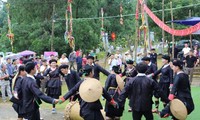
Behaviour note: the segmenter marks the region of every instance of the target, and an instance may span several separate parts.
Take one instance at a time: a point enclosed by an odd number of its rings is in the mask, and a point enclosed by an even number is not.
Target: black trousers
[[[142,116],[144,115],[146,119],[147,120],[153,120],[153,115],[151,110],[147,111],[135,111],[133,110],[132,112],[132,116],[133,120],[141,120]]]
[[[95,110],[97,111],[90,110],[86,110],[86,111],[81,112],[81,117],[85,120],[104,120],[104,119],[100,110],[99,111]]]
[[[40,120],[40,114],[39,109],[37,109],[32,112],[28,113],[24,115],[23,115],[25,119],[32,120]]]

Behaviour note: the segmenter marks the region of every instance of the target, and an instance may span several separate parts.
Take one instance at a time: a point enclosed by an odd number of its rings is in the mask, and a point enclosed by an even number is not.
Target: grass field
[[[188,116],[187,120],[200,120],[200,114],[199,116],[200,112],[200,87],[192,87],[192,95],[194,100],[195,106],[195,110]],[[131,113],[128,112],[128,101],[127,99],[125,110],[122,117],[122,120],[131,120],[132,118]],[[67,105],[68,101],[67,101],[64,103],[59,105],[59,103],[56,107],[58,111],[64,111],[65,106]],[[50,104],[47,104],[43,102],[43,105],[42,103],[41,107],[46,109],[50,109],[52,108]],[[62,91],[63,96],[67,91],[67,87],[65,83],[66,82],[63,82]],[[154,116],[154,119],[157,120],[161,120],[161,117],[160,119],[156,113]],[[102,81],[100,82],[104,83],[106,78],[105,76],[101,75]],[[101,100],[103,107],[105,102],[106,101]],[[162,105],[160,103],[160,110],[162,109]],[[166,118],[163,120],[170,120],[170,118]]]

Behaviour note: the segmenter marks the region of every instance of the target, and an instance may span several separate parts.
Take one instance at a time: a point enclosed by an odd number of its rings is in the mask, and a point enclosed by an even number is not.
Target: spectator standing
[[[3,64],[3,55],[0,55],[0,65]]]
[[[68,65],[69,61],[67,57],[66,58],[66,53],[63,53],[60,59],[60,64],[63,65],[63,64]]]
[[[6,91],[9,98],[10,100],[12,96],[11,91],[10,85],[9,76],[6,65],[2,64],[1,66],[0,75],[0,83],[1,87],[2,97],[3,102],[6,102],[6,98],[5,91]]]
[[[76,61],[76,52],[74,51],[70,53],[69,55],[69,59],[70,71],[73,67],[73,70],[75,70],[74,64]]]
[[[112,71],[112,67],[115,66],[117,66],[117,62],[118,63],[116,59],[115,58],[115,57],[112,53],[109,60],[108,59],[109,71]]]
[[[193,51],[194,50],[190,50],[189,55],[187,55],[184,61],[186,64],[185,73],[189,75],[189,79],[191,85],[192,82],[194,68],[197,64],[197,58],[194,56]]]
[[[76,59],[77,67],[77,72],[81,72],[80,71],[82,68],[82,56],[81,58],[82,54],[81,51]]]
[[[191,49],[189,48],[187,43],[185,43],[185,47],[182,49],[184,57],[186,57],[189,53]]]
[[[7,58],[6,62],[7,62],[6,66],[9,77],[10,85],[10,89],[12,85],[12,79],[14,76],[14,69],[10,58]]]
[[[82,67],[84,67],[87,63],[87,59],[85,54],[84,53],[82,60]]]
[[[150,55],[150,59],[151,63],[155,64],[157,67],[157,53],[156,53],[154,48],[152,48],[151,51]]]

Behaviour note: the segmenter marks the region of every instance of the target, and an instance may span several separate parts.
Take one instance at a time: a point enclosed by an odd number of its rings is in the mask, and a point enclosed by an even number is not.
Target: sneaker
[[[52,114],[56,114],[57,113],[56,108],[53,108],[52,110]]]

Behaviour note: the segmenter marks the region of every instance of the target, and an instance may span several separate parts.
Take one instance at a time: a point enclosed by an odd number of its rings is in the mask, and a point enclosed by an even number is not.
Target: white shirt
[[[171,64],[168,64],[164,65],[162,69],[163,69],[169,66]]]
[[[110,65],[109,63],[110,67],[109,65],[109,70],[113,70],[112,69],[113,66],[117,66],[118,64],[118,60],[116,59],[111,59],[113,60],[110,59],[109,61]]]
[[[152,63],[151,62],[147,65],[150,66]]]
[[[29,77],[35,80],[35,77],[29,74],[27,74],[27,77]]]
[[[184,56],[185,55],[189,53],[191,49],[189,47],[185,48],[185,47],[181,50],[184,52]]]
[[[137,76],[146,76],[146,74],[144,73],[138,73]]]
[[[68,63],[69,62],[68,58],[63,58],[65,59],[61,58],[60,59],[60,63],[63,64]]]

